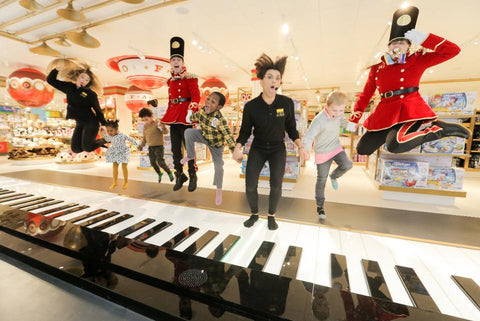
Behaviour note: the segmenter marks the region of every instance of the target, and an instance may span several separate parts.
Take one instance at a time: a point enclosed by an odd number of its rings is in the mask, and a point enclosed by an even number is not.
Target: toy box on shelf
[[[454,205],[455,197],[466,197],[466,192],[462,190],[465,170],[472,161],[471,152],[474,156],[475,140],[455,137],[446,137],[441,139],[425,143],[406,153],[396,154],[389,153],[384,146],[376,152],[376,162],[369,165],[380,188],[384,193],[384,198],[432,203],[448,205]],[[448,93],[423,96],[424,100],[428,103],[437,114],[441,120],[460,124],[474,132],[475,114],[474,108],[476,99],[476,93]],[[394,167],[392,176],[392,162],[404,162],[403,171]],[[402,177],[409,172],[409,180],[404,180],[401,186]],[[405,196],[405,193],[423,194],[420,196]],[[415,162],[418,169],[418,173],[408,166],[412,167]],[[417,182],[422,167],[421,185]],[[426,185],[424,169],[425,165],[427,169]],[[464,168],[454,166],[459,165]],[[405,168],[409,168],[408,172]]]

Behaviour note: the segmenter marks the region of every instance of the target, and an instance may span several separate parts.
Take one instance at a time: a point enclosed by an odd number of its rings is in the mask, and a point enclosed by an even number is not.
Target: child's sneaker
[[[174,176],[172,172],[168,173],[168,174],[170,182],[173,182],[174,180]]]
[[[331,177],[330,176],[331,184],[334,190],[338,190],[338,184],[337,179],[335,179]]]
[[[317,212],[319,216],[319,219],[324,220],[326,219],[326,214],[323,207],[317,207]]]

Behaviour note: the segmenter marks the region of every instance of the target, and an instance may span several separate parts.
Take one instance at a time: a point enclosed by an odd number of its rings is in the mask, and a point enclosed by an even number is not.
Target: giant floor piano
[[[428,278],[421,279],[414,267],[391,263],[388,274],[383,273],[388,262],[382,261],[381,250],[377,261],[340,250],[322,254],[328,261],[328,269],[321,272],[328,275],[328,287],[298,277],[300,264],[315,264],[306,246],[286,245],[279,246],[272,240],[249,242],[252,237],[244,234],[242,227],[238,233],[226,233],[214,221],[205,223],[201,228],[184,220],[186,226],[180,226],[175,217],[170,220],[146,213],[141,216],[101,207],[95,208],[87,204],[27,192],[28,188],[14,180],[0,188],[0,252],[110,300],[157,320],[350,320],[459,320],[466,315],[473,319],[480,314],[480,286],[466,272],[444,276],[445,287],[452,286],[444,302]],[[447,301],[463,312],[455,316],[445,314]],[[355,284],[364,283],[368,293],[355,294]],[[434,253],[432,254],[432,267],[426,267],[435,273]]]

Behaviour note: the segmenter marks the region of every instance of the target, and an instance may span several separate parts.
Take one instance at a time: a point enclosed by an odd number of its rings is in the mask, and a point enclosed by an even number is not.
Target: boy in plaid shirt
[[[216,193],[215,204],[219,206],[222,202],[223,164],[223,155],[224,143],[226,142],[231,151],[233,151],[236,143],[231,133],[227,123],[220,110],[225,103],[226,99],[224,95],[218,92],[214,92],[207,97],[205,106],[190,116],[189,122],[198,122],[199,129],[187,129],[185,132],[185,142],[187,153],[186,157],[181,160],[181,163],[184,164],[195,158],[195,152],[194,143],[197,142],[207,145],[212,155],[215,171],[213,184],[217,186]]]

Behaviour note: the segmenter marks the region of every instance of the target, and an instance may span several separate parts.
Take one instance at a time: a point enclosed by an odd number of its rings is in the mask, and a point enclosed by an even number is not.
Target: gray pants
[[[318,207],[323,207],[325,199],[325,188],[326,182],[328,178],[331,165],[333,160],[338,166],[330,175],[331,178],[336,179],[340,177],[353,167],[353,165],[344,150],[329,160],[321,164],[317,164],[317,179],[315,193],[316,202]]]
[[[195,158],[195,148],[194,143],[196,142],[204,144],[208,147],[211,153],[214,165],[214,169],[215,171],[213,183],[218,189],[222,189],[224,169],[223,168],[224,161],[223,160],[223,153],[224,147],[213,147],[209,145],[207,140],[203,136],[200,129],[190,129],[185,130],[185,142],[187,154],[187,158]]]

